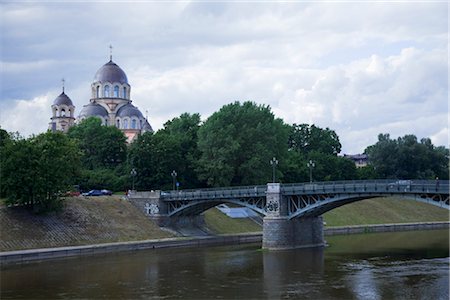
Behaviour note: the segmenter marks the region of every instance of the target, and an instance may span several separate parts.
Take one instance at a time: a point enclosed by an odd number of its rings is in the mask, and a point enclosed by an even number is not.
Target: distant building
[[[354,161],[355,164],[357,168],[367,166],[368,162],[368,155],[364,154],[360,154],[350,155],[344,154],[344,157]]]
[[[52,107],[53,115],[50,122],[49,129],[53,131],[62,131],[66,132],[70,127],[86,118],[94,116],[100,119],[104,125],[115,126],[121,130],[127,138],[130,143],[137,135],[147,131],[154,132],[147,119],[143,115],[139,109],[132,104],[131,96],[131,88],[125,73],[117,64],[113,62],[111,56],[109,62],[104,65],[96,72],[91,88],[91,98],[88,104],[84,105],[75,121],[74,115],[75,107],[70,99],[64,92],[64,86],[62,94],[55,99]]]
[[[58,131],[67,132],[70,127],[74,125],[75,121],[74,113],[75,111],[75,107],[72,102],[70,98],[65,94],[63,85],[63,90],[61,94],[55,99],[51,107],[52,109],[52,114],[51,121],[49,124],[49,129],[53,131]]]

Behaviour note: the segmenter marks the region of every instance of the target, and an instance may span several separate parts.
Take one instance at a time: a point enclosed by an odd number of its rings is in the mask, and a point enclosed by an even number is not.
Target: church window
[[[126,120],[123,120],[123,129],[128,129],[128,119],[124,119]]]
[[[119,118],[116,122],[116,127],[119,128],[120,128],[120,122]]]
[[[139,129],[142,129],[143,125],[143,121],[141,119],[140,121],[140,125]]]
[[[96,89],[96,98],[100,98],[100,86],[97,86]]]
[[[127,91],[126,87],[123,87],[123,98],[126,99],[127,99]]]
[[[118,98],[119,96],[119,86],[116,85],[114,88],[114,97]]]
[[[61,116],[64,117],[65,115],[65,111],[63,108],[61,111]]]
[[[134,118],[131,122],[131,127],[132,129],[136,129],[136,121]]]
[[[110,95],[110,90],[109,85],[106,85],[104,88],[104,97],[109,97]]]

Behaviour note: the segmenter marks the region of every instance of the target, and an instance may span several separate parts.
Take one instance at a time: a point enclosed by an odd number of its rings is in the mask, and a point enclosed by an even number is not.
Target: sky
[[[111,44],[113,60],[126,72],[130,84],[133,103],[144,113],[155,130],[161,129],[165,122],[184,113],[200,113],[203,121],[224,105],[237,101],[252,101],[258,104],[269,105],[275,115],[289,124],[311,124],[336,131],[342,144],[342,153],[351,154],[362,153],[367,146],[375,144],[379,133],[389,133],[393,139],[412,133],[420,139],[428,136],[436,146],[448,146],[449,127],[448,100],[448,17],[449,7],[447,2],[417,2],[355,1],[297,2],[247,1],[232,2],[210,1],[135,1],[131,2],[111,1],[61,1],[1,1],[0,6],[0,128],[27,136],[47,131],[50,122],[52,101],[62,92],[62,78],[65,78],[65,91],[76,107],[76,116],[90,100],[90,86],[97,70],[109,60]]]

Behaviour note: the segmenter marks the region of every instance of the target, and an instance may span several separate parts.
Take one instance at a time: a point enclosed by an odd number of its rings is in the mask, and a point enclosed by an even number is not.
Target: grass
[[[68,198],[65,202],[65,206],[62,212],[43,215],[36,215],[23,208],[17,207],[12,208],[0,207],[0,251],[9,251],[13,250],[78,245],[163,238],[172,236],[158,227],[128,201],[121,200],[119,196],[102,196],[100,197],[80,197]]]
[[[229,234],[251,232],[258,232],[262,230],[261,226],[260,226],[253,221],[249,219],[245,218],[231,218],[226,215],[220,211],[216,208],[212,208],[205,212],[205,222],[208,229],[212,232],[218,234]]]
[[[345,205],[328,212],[323,215],[327,227],[355,225],[376,224],[409,223],[416,222],[449,221],[449,211],[432,205],[399,198],[376,198],[361,201]],[[262,231],[262,227],[248,219],[233,219],[228,217],[217,209],[213,208],[205,212],[205,220],[208,228],[215,233],[220,234],[226,234]]]
[[[418,222],[441,221],[449,221],[449,211],[432,205],[411,200],[407,200],[399,198],[376,198],[357,202],[340,207],[328,212],[323,215],[327,227],[336,226],[375,224],[402,223]]]

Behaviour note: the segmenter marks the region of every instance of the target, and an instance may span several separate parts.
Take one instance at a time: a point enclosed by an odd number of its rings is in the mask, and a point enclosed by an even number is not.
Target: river
[[[75,258],[1,267],[1,299],[209,299],[444,299],[449,300],[449,230],[444,230],[363,234],[327,237],[328,247],[321,249],[302,249],[272,252],[260,250],[260,245],[255,244],[221,247],[178,249],[161,249]]]

